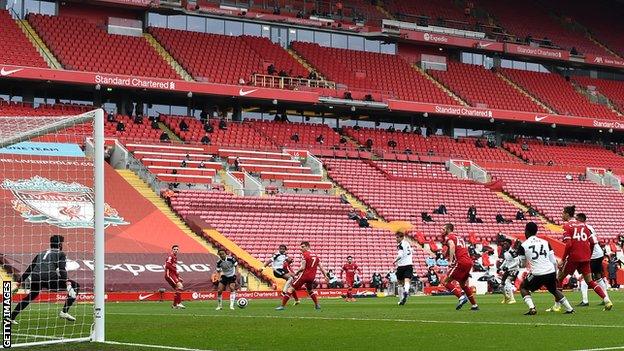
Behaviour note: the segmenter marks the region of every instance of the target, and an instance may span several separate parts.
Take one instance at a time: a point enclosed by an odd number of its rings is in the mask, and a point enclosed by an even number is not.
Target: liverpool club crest
[[[94,196],[91,188],[76,182],[68,183],[52,180],[37,175],[29,179],[15,180],[3,180],[2,188],[10,190],[16,198],[12,201],[13,208],[20,213],[27,223],[45,223],[62,228],[94,228]],[[105,226],[114,225],[127,225],[123,218],[119,216],[116,210],[105,204]]]

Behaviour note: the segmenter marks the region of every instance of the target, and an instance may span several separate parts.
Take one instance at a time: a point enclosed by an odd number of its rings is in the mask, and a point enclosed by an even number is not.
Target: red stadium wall
[[[106,230],[106,291],[149,291],[165,287],[163,265],[172,244],[180,245],[179,269],[187,287],[194,289],[212,290],[209,277],[217,260],[215,255],[210,254],[204,246],[183,232],[148,200],[143,197],[107,164],[105,169],[106,199],[106,221],[109,225]],[[67,254],[69,276],[77,281],[88,290],[92,288],[93,252],[93,232],[76,224],[59,209],[75,208],[74,218],[86,217],[89,194],[52,189],[45,191],[21,190],[5,186],[0,188],[0,210],[4,221],[0,235],[0,260],[14,271],[15,276],[21,274],[30,262],[35,254],[48,248],[48,238],[54,234],[65,235],[64,250]],[[51,181],[74,182],[91,187],[93,183],[90,162],[84,158],[52,157],[43,158],[31,156],[7,155],[0,158],[0,182],[11,181],[16,182],[35,179],[39,176]],[[41,217],[47,217],[48,221],[41,221]]]
[[[67,2],[61,2],[59,5],[59,15],[62,16],[78,17],[99,25],[107,25],[109,17],[115,17],[129,19],[136,19],[140,20],[142,15],[141,11],[133,10],[128,8],[114,7],[107,7]]]

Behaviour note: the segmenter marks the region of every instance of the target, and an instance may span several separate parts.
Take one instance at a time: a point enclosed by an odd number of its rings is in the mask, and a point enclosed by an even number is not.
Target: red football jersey
[[[472,259],[469,254],[468,249],[462,237],[452,233],[448,235],[446,239],[448,244],[448,241],[452,241],[455,246],[455,258],[457,262],[468,263],[472,264]]]
[[[302,275],[303,276],[312,278],[316,276],[317,269],[319,262],[319,260],[317,256],[309,251],[305,251],[302,256],[305,262],[305,269]]]
[[[354,280],[356,271],[359,271],[358,265],[354,263],[348,264],[350,263],[347,263],[343,265],[341,274],[342,276],[342,272],[346,273],[346,279],[352,281]]]
[[[167,258],[165,265],[165,277],[172,280],[176,283],[179,278],[177,270],[177,256],[172,253]]]
[[[563,240],[566,246],[563,258],[573,262],[581,262],[590,261],[593,247],[596,243],[594,238],[591,234],[591,232],[584,223],[572,219],[563,225],[564,232],[563,236]]]

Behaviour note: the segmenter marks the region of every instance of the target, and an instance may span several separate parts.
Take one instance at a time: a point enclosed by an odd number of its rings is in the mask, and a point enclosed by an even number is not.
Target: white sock
[[[513,289],[512,284],[508,281],[506,281],[504,289],[505,296],[510,300],[513,300],[514,298],[513,293]]]
[[[230,306],[234,306],[234,304],[236,300],[236,293],[235,291],[230,294]]]
[[[563,305],[567,312],[568,311],[572,311],[573,309],[566,297],[564,297],[559,301],[557,302]]]
[[[403,286],[400,285],[397,288],[398,296],[401,300],[403,293]]]
[[[530,309],[535,309],[535,306],[532,299],[531,295],[527,295],[523,297],[523,298],[525,302],[529,308]]]
[[[404,283],[404,293],[408,295],[409,295],[410,287],[410,283],[406,283],[408,282]]]
[[[606,298],[609,298],[608,291],[608,285],[606,279],[606,278],[602,277],[604,278],[599,279],[597,283],[602,287],[606,296]]]
[[[291,278],[288,279],[285,284],[283,288],[282,292],[287,293],[289,287],[293,280],[292,276]]]
[[[222,307],[222,296],[220,295],[219,294],[217,300],[219,308],[221,305]]]
[[[582,296],[582,302],[584,303],[588,303],[588,286],[584,279],[582,279],[580,284],[580,288]]]

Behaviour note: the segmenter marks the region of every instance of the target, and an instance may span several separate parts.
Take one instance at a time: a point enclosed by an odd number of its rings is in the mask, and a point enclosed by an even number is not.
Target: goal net
[[[74,341],[103,340],[103,259],[104,255],[103,234],[104,203],[103,198],[103,157],[104,151],[103,110],[95,110],[80,115],[72,116],[0,116],[0,273],[3,291],[3,346],[26,346]],[[95,145],[85,154],[85,143],[88,137]]]

